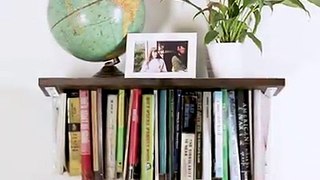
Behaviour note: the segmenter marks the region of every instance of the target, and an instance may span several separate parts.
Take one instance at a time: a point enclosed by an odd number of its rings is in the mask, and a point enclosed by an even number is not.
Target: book
[[[228,127],[229,113],[228,109],[229,103],[229,98],[228,93],[226,89],[223,89],[222,92],[222,119],[223,139],[223,148],[222,146],[223,152],[223,180],[228,180],[229,178],[229,157],[228,134]]]
[[[194,178],[194,150],[195,150],[194,146],[195,134],[193,133],[182,133],[181,142],[181,154],[180,173],[180,179],[183,180],[193,180]]]
[[[155,107],[154,104],[154,95],[152,94],[145,94],[143,95],[142,96],[142,106],[141,127],[141,168],[140,179],[143,180],[149,180],[153,179],[154,175],[154,149],[155,145],[154,134],[155,130],[154,125],[155,122],[153,121],[155,117],[154,116]]]
[[[132,94],[133,98],[132,104],[131,115],[130,145],[129,156],[129,179],[139,179],[140,169],[140,160],[139,156],[140,152],[140,134],[141,114],[141,99],[142,93],[141,89],[134,89]]]
[[[179,90],[176,90],[176,99],[175,109],[176,109],[175,113],[174,130],[174,151],[173,155],[174,163],[173,168],[174,166],[174,178],[178,178],[180,175],[179,170],[180,172],[180,155],[181,137],[181,119],[182,99],[183,101],[182,94],[182,90],[178,89]]]
[[[160,90],[160,94],[159,101],[160,99],[159,112],[159,144],[160,152],[159,156],[160,166],[160,172],[158,172],[162,175],[165,175],[167,172],[167,161],[168,157],[167,148],[168,150],[167,143],[168,135],[167,118],[168,116],[167,111],[168,105],[167,107],[168,101],[167,94],[167,90]]]
[[[117,173],[122,173],[123,171],[124,155],[125,137],[125,114],[125,97],[126,93],[125,90],[121,89],[120,89],[118,93],[118,110],[117,115],[118,113],[117,130],[117,146],[116,151],[117,149],[116,156],[117,165],[116,169]]]
[[[168,133],[168,176],[167,176],[169,180],[173,179],[174,175],[174,152],[175,148],[174,144],[175,140],[175,135],[174,131],[175,127],[174,128],[175,122],[175,90],[171,89],[169,89],[168,92]]]
[[[154,139],[154,177],[153,175],[154,180],[159,180],[160,177],[159,172],[160,165],[159,162],[159,127],[159,123],[158,102],[158,90],[154,90],[153,92],[154,98],[153,105],[154,111],[153,109],[154,117],[154,136],[153,141]]]
[[[69,157],[68,162],[68,171],[70,176],[80,176],[81,174],[81,141],[80,122],[81,124],[80,115],[80,104],[79,91],[74,90],[76,91],[70,91],[68,94],[67,108],[68,112],[67,118],[68,120],[68,145],[69,143],[68,149],[68,153]]]
[[[213,94],[214,103],[213,101],[214,109],[214,128],[215,146],[215,150],[214,148],[215,156],[215,177],[218,178],[224,178],[223,161],[224,157],[223,154],[223,132],[224,134],[223,125],[223,95],[222,91],[218,90],[220,91],[214,91]]]
[[[203,137],[202,133],[203,129],[202,122],[203,124],[203,93],[202,91],[198,91],[196,92],[197,98],[196,117],[196,121],[195,138],[196,138],[195,143],[195,179],[198,180],[202,179],[202,159],[203,155],[202,153],[203,143],[202,141]]]
[[[239,147],[240,161],[241,179],[244,180],[250,180],[252,179],[251,174],[251,156],[250,151],[251,153],[250,146],[251,142],[250,133],[249,112],[248,105],[249,107],[248,92],[247,90],[237,90],[236,93],[236,109],[238,125],[238,135]]]
[[[205,180],[210,180],[214,178],[214,173],[213,169],[214,167],[213,163],[214,163],[212,152],[212,146],[213,142],[212,131],[212,105],[213,107],[212,100],[212,93],[209,91],[204,91],[203,94],[203,140],[202,138],[203,144],[202,153],[203,157],[202,166],[202,179]]]
[[[80,107],[81,127],[81,163],[82,171],[81,169],[82,180],[92,180],[93,178],[92,162],[91,141],[90,112],[89,91],[90,90],[79,90],[80,96]]]
[[[105,145],[106,143],[105,150],[105,169],[106,179],[116,179],[116,141],[117,133],[117,112],[118,103],[117,105],[118,99],[117,100],[118,96],[117,94],[108,94],[107,97],[106,119],[106,134]]]
[[[104,133],[103,135],[104,129],[104,112],[104,104],[106,103],[103,103],[103,90],[100,88],[99,88],[95,91],[97,92],[96,97],[96,103],[97,122],[96,126],[97,134],[96,132],[97,138],[97,143],[98,163],[98,170],[95,174],[95,180],[104,180],[105,174],[104,155]]]

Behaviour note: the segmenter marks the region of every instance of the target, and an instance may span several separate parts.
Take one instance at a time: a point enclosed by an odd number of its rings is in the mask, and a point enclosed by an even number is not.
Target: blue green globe
[[[48,21],[51,32],[60,46],[77,58],[87,61],[97,62],[116,58],[125,52],[126,39],[126,35],[131,32],[140,32],[143,30],[145,19],[145,8],[143,0],[50,0],[48,7]]]

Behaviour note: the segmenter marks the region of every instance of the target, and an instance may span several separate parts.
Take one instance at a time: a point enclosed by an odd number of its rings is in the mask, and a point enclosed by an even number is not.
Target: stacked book
[[[139,179],[144,180],[172,179],[191,180],[198,179],[209,180],[213,179],[232,180],[263,180],[265,163],[264,154],[266,149],[265,127],[260,116],[261,110],[256,105],[263,95],[257,90],[238,90],[216,89],[211,91],[178,89],[127,89],[113,90],[99,89],[91,90],[82,89],[78,90],[69,90],[61,93],[56,104],[56,112],[57,124],[56,129],[57,157],[56,166],[59,173],[67,173],[72,176],[81,176],[83,180]]]

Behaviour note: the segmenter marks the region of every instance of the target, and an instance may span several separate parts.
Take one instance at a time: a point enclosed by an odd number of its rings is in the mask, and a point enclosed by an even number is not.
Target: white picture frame
[[[196,78],[197,50],[197,33],[190,32],[188,33],[184,32],[182,33],[128,33],[127,37],[126,48],[125,73],[125,78]]]

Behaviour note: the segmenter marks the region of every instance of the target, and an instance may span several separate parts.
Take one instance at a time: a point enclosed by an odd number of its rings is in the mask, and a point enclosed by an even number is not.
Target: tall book
[[[68,145],[69,143],[68,149],[69,149],[68,153],[69,157],[68,162],[68,171],[71,176],[77,176],[81,175],[81,137],[80,126],[81,122],[80,115],[80,104],[79,91],[74,90],[76,91],[70,91],[68,94],[68,100],[67,104],[68,114]]]
[[[159,160],[159,124],[159,120],[158,103],[159,105],[158,96],[158,90],[155,90],[153,91],[154,99],[153,103],[154,107],[154,112],[153,110],[154,116],[154,152],[154,180],[159,180],[160,177],[159,172],[160,167]]]
[[[167,162],[168,158],[167,147],[168,131],[167,120],[167,106],[168,106],[167,90],[160,90],[160,95],[159,102],[160,100],[159,111],[159,142],[160,153],[159,157],[160,163],[160,173],[161,175],[165,175],[167,172]]]
[[[139,156],[140,152],[140,134],[141,114],[141,103],[142,93],[141,89],[133,89],[133,95],[132,93],[133,98],[132,102],[131,117],[130,143],[129,158],[129,179],[139,179],[140,169],[140,160]]]
[[[117,115],[118,113],[117,130],[117,149],[116,147],[117,153],[116,157],[117,165],[117,169],[116,167],[117,173],[123,173],[124,155],[125,137],[125,132],[124,134],[125,128],[125,90],[121,89],[120,89],[118,93],[118,110]]]
[[[236,115],[235,94],[235,92],[234,91],[230,91],[228,92],[229,98],[229,103],[228,107],[229,113],[229,119],[228,123],[229,129],[228,133],[229,135],[229,153],[230,171],[230,180],[241,180],[240,173],[240,164],[239,157],[238,138],[237,124]]]
[[[175,121],[175,92],[173,89],[169,89],[168,92],[168,178],[169,180],[173,179],[174,175],[174,155],[175,145],[174,147],[175,137],[174,129]]]
[[[143,180],[149,180],[153,179],[154,173],[154,130],[154,106],[154,95],[150,94],[146,94],[142,95],[142,112],[141,125],[142,123],[141,130],[141,168],[140,179]]]
[[[89,90],[79,90],[80,96],[80,108],[81,114],[80,112],[81,120],[81,154],[82,180],[93,180],[92,160],[91,145],[91,139],[90,110],[89,94]]]
[[[251,172],[251,156],[250,152],[251,152],[250,146],[251,142],[250,134],[249,111],[249,101],[248,90],[237,90],[236,93],[236,107],[238,126],[238,135],[239,147],[240,161],[241,179],[244,180],[250,180],[252,179]]]
[[[196,120],[195,139],[196,137],[195,144],[195,177],[197,180],[202,179],[202,157],[203,157],[202,153],[203,143],[202,141],[203,137],[202,133],[203,129],[202,123],[203,121],[203,95],[202,91],[197,91],[196,93],[197,97]]]
[[[209,180],[213,179],[213,172],[214,174],[213,167],[213,161],[212,160],[214,156],[212,154],[212,126],[212,98],[212,93],[209,91],[204,91],[203,94],[203,122],[202,120],[203,126],[203,146],[202,150],[203,154],[202,168],[202,179],[205,180]]]
[[[116,148],[117,118],[117,106],[118,108],[117,101],[118,103],[117,98],[118,98],[117,94],[109,94],[107,95],[106,122],[106,135],[105,144],[106,144],[105,151],[105,164],[106,170],[105,168],[106,179],[116,179]]]
[[[223,148],[222,146],[223,152],[223,180],[229,180],[229,156],[228,133],[228,127],[229,113],[228,109],[229,103],[229,98],[228,93],[226,89],[223,89],[222,92],[222,108],[223,114],[222,118],[223,134]]]
[[[213,92],[214,100],[214,127],[215,147],[215,173],[215,177],[218,178],[222,179],[224,170],[223,169],[223,158],[224,160],[223,153],[223,106],[223,95],[222,91],[218,90],[220,91],[215,91]]]
[[[181,118],[182,100],[182,90],[178,89],[176,92],[176,99],[175,109],[176,109],[175,113],[174,135],[174,154],[173,152],[174,158],[174,176],[177,180],[179,178],[180,174],[180,155],[181,148],[180,150],[181,144]]]

